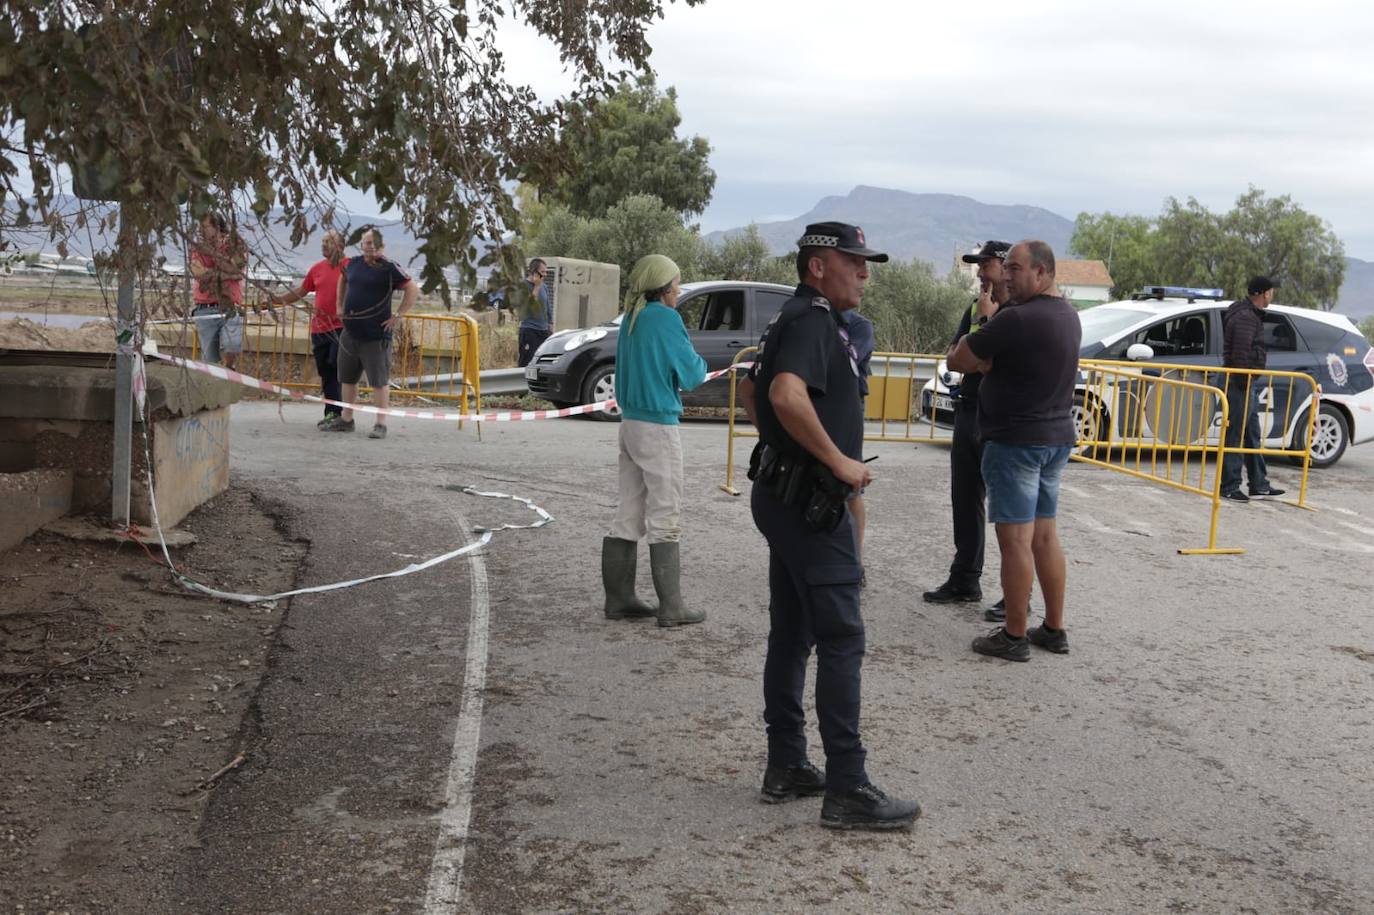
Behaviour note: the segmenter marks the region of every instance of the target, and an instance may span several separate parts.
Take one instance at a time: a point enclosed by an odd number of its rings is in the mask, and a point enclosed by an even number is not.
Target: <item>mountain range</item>
[[[1036,237],[1049,243],[1058,252],[1068,252],[1075,222],[1048,210],[1034,206],[986,204],[963,195],[923,194],[860,185],[844,196],[827,196],[807,213],[788,220],[757,224],[758,231],[776,255],[792,251],[808,223],[835,220],[861,225],[871,246],[877,247],[898,258],[918,258],[934,264],[940,273],[948,269],[954,257],[991,238],[1011,241]],[[1358,320],[1374,313],[1374,263],[1347,257],[1345,278],[1335,310]],[[707,234],[706,240],[715,244],[746,230],[746,226]]]
[[[756,228],[776,255],[792,251],[806,224],[832,220],[861,225],[871,246],[878,247],[898,259],[918,258],[934,264],[942,274],[951,266],[954,257],[991,238],[1013,241],[1025,238],[1039,238],[1049,243],[1056,251],[1066,251],[1075,223],[1042,207],[985,204],[968,197],[946,194],[920,194],[860,185],[845,196],[827,196],[808,212],[790,220],[760,224]],[[715,244],[745,229],[741,228],[709,233],[704,239]]]

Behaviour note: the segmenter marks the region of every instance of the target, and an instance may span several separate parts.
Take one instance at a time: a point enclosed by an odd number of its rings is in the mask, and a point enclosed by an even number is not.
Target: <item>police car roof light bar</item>
[[[1219,288],[1207,288],[1157,285],[1144,287],[1141,292],[1133,296],[1134,300],[1173,298],[1185,298],[1190,302],[1199,299],[1220,300],[1225,298],[1224,291]]]

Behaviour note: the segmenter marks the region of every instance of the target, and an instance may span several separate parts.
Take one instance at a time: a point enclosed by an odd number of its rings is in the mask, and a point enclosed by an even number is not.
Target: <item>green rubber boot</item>
[[[606,596],[604,613],[607,619],[641,618],[655,615],[655,609],[639,600],[635,593],[636,561],[637,546],[635,542],[607,536],[603,540],[602,563],[603,584]]]
[[[658,627],[670,627],[703,622],[707,615],[702,611],[691,611],[684,606],[680,590],[680,544],[675,542],[650,543],[650,554],[652,577],[659,600]]]

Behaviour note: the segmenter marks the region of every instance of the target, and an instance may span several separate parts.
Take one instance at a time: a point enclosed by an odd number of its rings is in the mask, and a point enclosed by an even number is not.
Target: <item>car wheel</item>
[[[615,369],[613,363],[607,363],[596,367],[590,372],[584,385],[584,404],[594,403],[614,397],[615,392],[614,387]],[[597,411],[586,415],[590,418],[601,421],[620,421],[621,415],[618,405],[607,411]]]
[[[1348,422],[1340,409],[1330,403],[1321,403],[1312,434],[1311,449],[1311,466],[1319,468],[1329,467],[1339,460],[1348,446],[1350,437]],[[1294,428],[1299,441],[1305,432],[1309,414],[1305,411]],[[1292,463],[1301,465],[1301,458],[1290,458]]]
[[[1076,393],[1071,411],[1076,441],[1109,441],[1111,427],[1110,416],[1095,397],[1089,398],[1081,393]],[[1105,461],[1110,451],[1106,446],[1084,446],[1076,449],[1075,453],[1081,456]]]

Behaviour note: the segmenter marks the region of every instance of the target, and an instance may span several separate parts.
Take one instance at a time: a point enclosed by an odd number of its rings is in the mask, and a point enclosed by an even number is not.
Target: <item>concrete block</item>
[[[196,507],[226,490],[229,484],[229,407],[221,407],[154,423],[153,440],[153,471],[160,521],[165,529],[178,523]],[[132,512],[140,524],[150,524],[152,520],[145,493]]]
[[[0,550],[7,550],[16,546],[44,525],[64,515],[70,510],[73,479],[70,470],[31,470],[19,473],[0,473]]]

